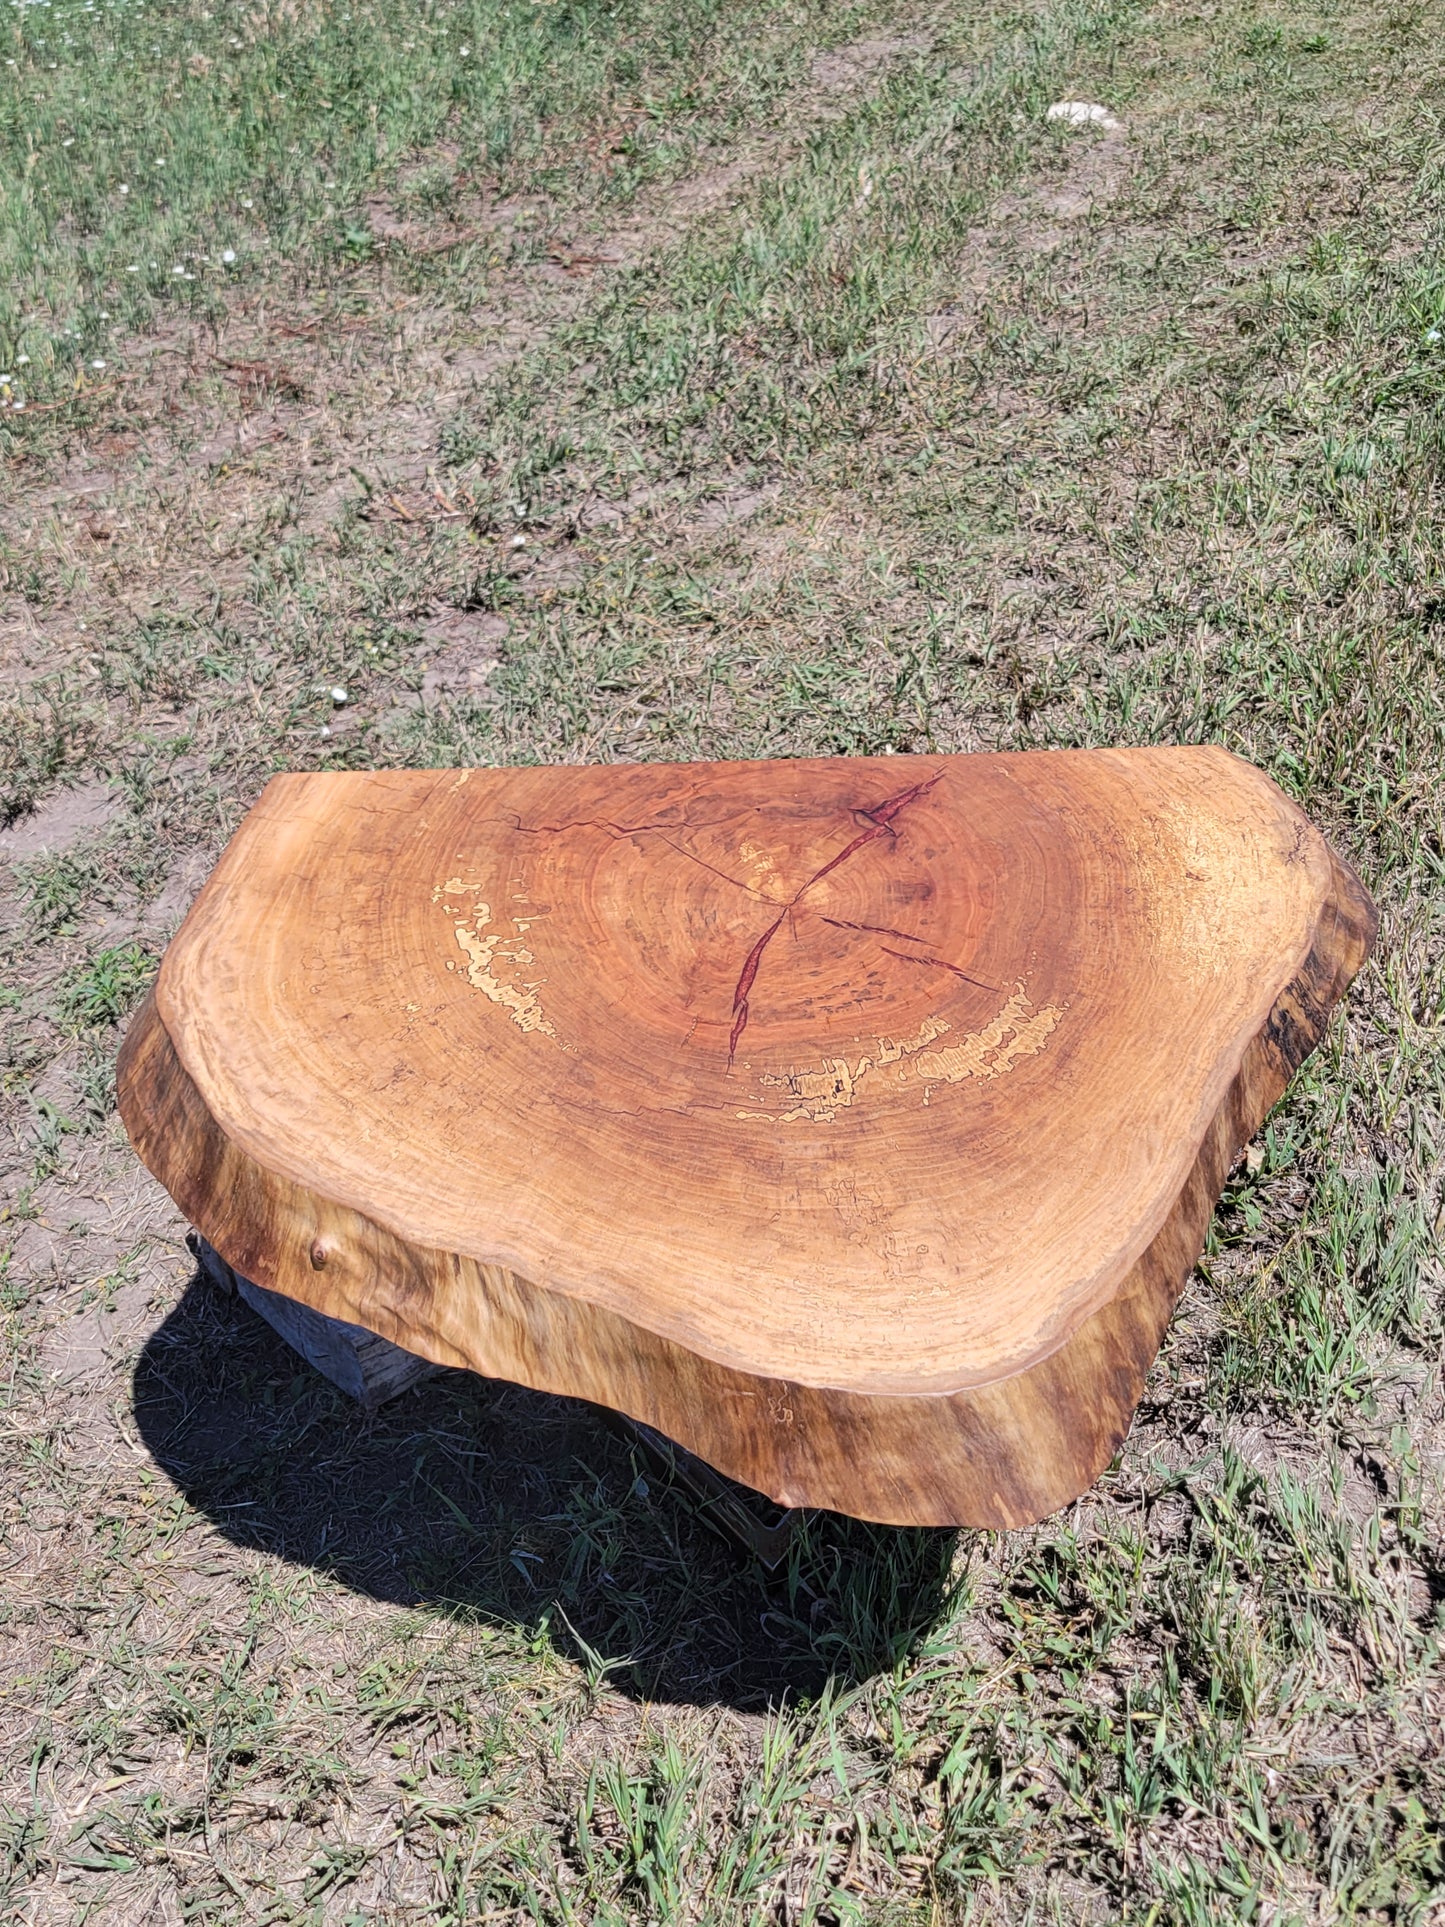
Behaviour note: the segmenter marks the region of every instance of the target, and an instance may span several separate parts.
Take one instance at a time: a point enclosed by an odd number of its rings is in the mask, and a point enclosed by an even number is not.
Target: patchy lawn
[[[1425,4],[1041,0],[1029,9],[659,0],[153,7],[138,0],[33,0],[6,13],[0,97],[0,1316],[3,1320],[0,1648],[0,1910],[26,1922],[1068,1923],[1435,1922],[1445,1910],[1445,1443],[1442,1140],[1445,1058],[1445,36]],[[363,1419],[241,1306],[197,1281],[180,1220],[128,1151],[112,1107],[116,1037],[211,861],[273,770],[1220,740],[1266,767],[1358,864],[1382,904],[1382,943],[1330,1037],[1237,1170],[1119,1463],[1070,1513],[1016,1535],[886,1531],[818,1517],[776,1581],[743,1567],[587,1408],[450,1373]],[[1116,126],[1047,121],[1056,99],[1103,102]]]

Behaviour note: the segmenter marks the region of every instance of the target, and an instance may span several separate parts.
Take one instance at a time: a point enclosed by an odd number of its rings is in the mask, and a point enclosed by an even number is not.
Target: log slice
[[[435,1361],[583,1397],[626,1413],[784,1505],[824,1506],[886,1523],[1015,1526],[1046,1515],[1084,1490],[1117,1450],[1231,1164],[1319,1037],[1375,937],[1375,910],[1355,874],[1265,776],[1218,748],[716,764],[278,776],[236,834],[169,949],[121,1051],[120,1108],[137,1150],[207,1239],[247,1278]]]

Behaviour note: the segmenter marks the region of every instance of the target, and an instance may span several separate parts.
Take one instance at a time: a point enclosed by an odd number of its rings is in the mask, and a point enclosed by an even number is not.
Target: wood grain
[[[1230,1165],[1322,1032],[1374,939],[1374,908],[1354,874],[1265,776],[1208,748],[735,764],[316,775],[276,778],[235,837],[172,946],[121,1053],[121,1110],[138,1151],[206,1237],[247,1277],[435,1360],[591,1399],[641,1420],[785,1505],[820,1505],[884,1522],[1010,1526],[1037,1519],[1082,1492],[1116,1451]]]

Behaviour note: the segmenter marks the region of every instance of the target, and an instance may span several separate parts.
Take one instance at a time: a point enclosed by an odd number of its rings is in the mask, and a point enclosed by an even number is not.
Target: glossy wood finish
[[[1230,1164],[1314,1044],[1374,937],[1374,910],[1356,877],[1267,778],[1220,750],[1183,750],[279,777],[242,826],[170,949],[121,1056],[121,1109],[138,1150],[208,1239],[245,1276],[432,1359],[587,1398],[628,1413],[773,1498],[899,1523],[1022,1524],[1076,1497],[1117,1450]]]

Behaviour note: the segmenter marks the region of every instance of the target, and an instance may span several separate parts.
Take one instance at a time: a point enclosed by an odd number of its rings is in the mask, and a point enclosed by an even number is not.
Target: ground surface
[[[1445,1080],[1445,40],[1428,5],[1047,2],[1025,12],[718,0],[151,9],[135,0],[31,0],[0,28],[0,767],[4,1535],[0,1625],[0,1910],[38,1922],[1427,1922],[1445,1915],[1445,1569],[1441,1125]],[[273,768],[1222,740],[1268,768],[1359,864],[1383,906],[1382,943],[1344,1018],[1236,1174],[1122,1460],[1070,1514],[1015,1536],[890,1533],[820,1519],[775,1582],[743,1568],[582,1408],[449,1375],[362,1421],[241,1306],[195,1280],[176,1215],[129,1155],[112,1110],[117,1032],[217,850]],[[1115,125],[1048,122],[1058,99],[1104,103]]]

